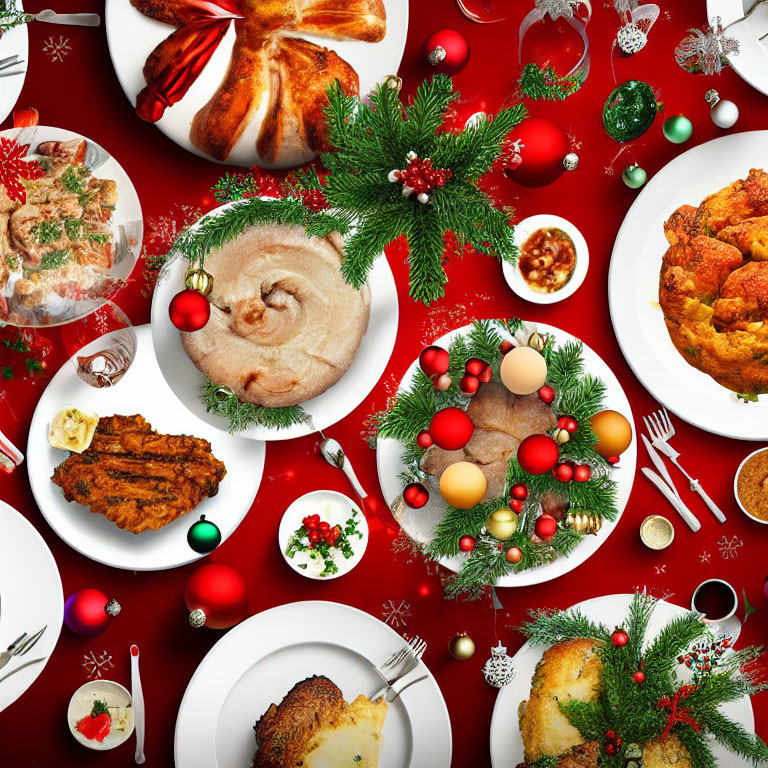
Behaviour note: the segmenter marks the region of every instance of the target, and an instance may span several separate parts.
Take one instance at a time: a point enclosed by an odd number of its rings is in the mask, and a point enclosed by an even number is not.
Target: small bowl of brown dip
[[[518,296],[533,303],[548,304],[558,302],[570,296],[580,287],[587,273],[589,256],[586,242],[578,229],[564,218],[548,214],[540,214],[526,218],[515,226],[514,240],[519,252],[516,264],[502,263],[506,282]]]
[[[734,492],[737,503],[744,513],[750,518],[762,524],[768,524],[768,448],[761,448],[748,455],[739,466],[734,481]]]

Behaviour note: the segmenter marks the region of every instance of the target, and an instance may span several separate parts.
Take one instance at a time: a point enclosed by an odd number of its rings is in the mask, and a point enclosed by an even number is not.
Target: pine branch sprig
[[[532,645],[553,645],[560,642],[577,639],[589,639],[604,643],[610,643],[610,632],[604,625],[597,624],[586,618],[578,608],[551,613],[541,610],[532,610],[528,612],[529,620],[519,627],[519,631],[524,634]]]
[[[531,62],[524,67],[520,78],[520,88],[523,94],[535,100],[564,100],[568,96],[578,91],[582,84],[580,78],[576,76],[558,76],[553,67],[549,66],[542,68]]]

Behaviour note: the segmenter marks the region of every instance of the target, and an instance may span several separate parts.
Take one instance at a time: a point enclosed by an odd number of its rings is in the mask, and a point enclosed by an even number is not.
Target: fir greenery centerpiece
[[[0,37],[4,32],[16,27],[26,24],[33,20],[33,17],[20,9],[16,0],[0,0]]]
[[[669,739],[670,749],[681,746],[691,768],[716,768],[718,764],[710,746],[714,740],[732,753],[756,765],[768,759],[768,747],[762,740],[722,713],[719,706],[765,690],[768,686],[759,676],[757,660],[763,649],[756,646],[725,653],[691,681],[681,678],[678,670],[692,644],[712,642],[707,627],[698,614],[688,612],[665,625],[654,637],[648,637],[648,625],[658,601],[644,592],[634,594],[623,623],[614,630],[591,621],[578,609],[556,612],[534,611],[521,629],[531,644],[549,646],[566,641],[586,639],[595,641],[595,651],[602,665],[601,680],[596,697],[591,701],[567,700],[559,702],[559,708],[581,735],[585,743],[597,742],[599,746],[598,765],[602,768],[641,768],[643,747]],[[548,755],[526,764],[530,768],[556,768],[563,755]]]
[[[437,412],[448,407],[466,408],[468,400],[457,385],[468,360],[478,358],[491,365],[492,381],[498,382],[503,343],[511,336],[519,343],[538,347],[547,362],[547,386],[553,390],[552,409],[555,417],[568,416],[579,426],[559,447],[560,460],[589,466],[590,478],[583,482],[563,482],[550,472],[531,474],[525,471],[514,455],[508,462],[506,482],[502,495],[467,509],[457,509],[440,499],[445,507],[444,516],[434,529],[431,541],[420,549],[426,558],[436,561],[461,554],[461,538],[470,537],[475,541],[455,576],[446,583],[446,596],[476,598],[506,575],[537,567],[569,555],[584,537],[599,530],[603,520],[615,520],[619,513],[616,503],[616,483],[611,477],[612,465],[593,449],[597,440],[590,426],[590,417],[604,409],[605,384],[584,370],[581,342],[571,341],[558,345],[552,336],[531,332],[531,326],[516,318],[508,320],[487,320],[474,322],[468,334],[456,336],[449,348],[451,386],[444,391],[437,391],[431,378],[418,369],[410,385],[397,395],[386,410],[377,416],[377,437],[395,439],[403,444],[401,459],[406,468],[401,476],[404,486],[413,482],[429,483],[421,464],[425,449],[418,446],[417,438]],[[491,512],[515,503],[520,510],[517,530],[508,538],[500,542],[488,533],[486,524]],[[560,499],[561,518],[553,536],[544,541],[534,535],[536,520],[547,497]],[[527,488],[527,497],[521,502],[510,501],[511,489],[520,484]],[[506,554],[512,548],[519,550],[517,562],[511,561]],[[404,502],[398,498],[395,508]]]

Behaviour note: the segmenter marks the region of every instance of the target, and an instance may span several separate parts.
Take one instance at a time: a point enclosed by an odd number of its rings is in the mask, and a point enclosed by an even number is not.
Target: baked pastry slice
[[[382,732],[387,712],[387,703],[383,698],[374,702],[362,695],[349,704],[345,701],[341,690],[325,676],[313,676],[295,685],[278,705],[273,704],[254,726],[257,748],[253,763],[254,768],[378,768],[382,743]]]

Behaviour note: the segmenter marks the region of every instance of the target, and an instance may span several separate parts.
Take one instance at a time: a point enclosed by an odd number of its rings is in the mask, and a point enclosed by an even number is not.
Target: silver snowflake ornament
[[[512,658],[507,655],[507,648],[502,646],[500,642],[497,646],[491,649],[491,656],[486,662],[482,670],[485,681],[492,686],[496,688],[501,688],[511,682],[515,676],[514,663]]]
[[[675,57],[678,64],[686,71],[707,74],[705,75],[719,74],[724,66],[728,64],[727,56],[739,54],[739,43],[735,38],[725,37],[721,17],[715,17],[709,27],[704,31],[694,28],[688,30],[689,34],[679,43],[675,50]]]
[[[535,7],[542,15],[549,14],[550,18],[554,20],[563,17],[573,17],[581,4],[583,0],[535,0]]]

